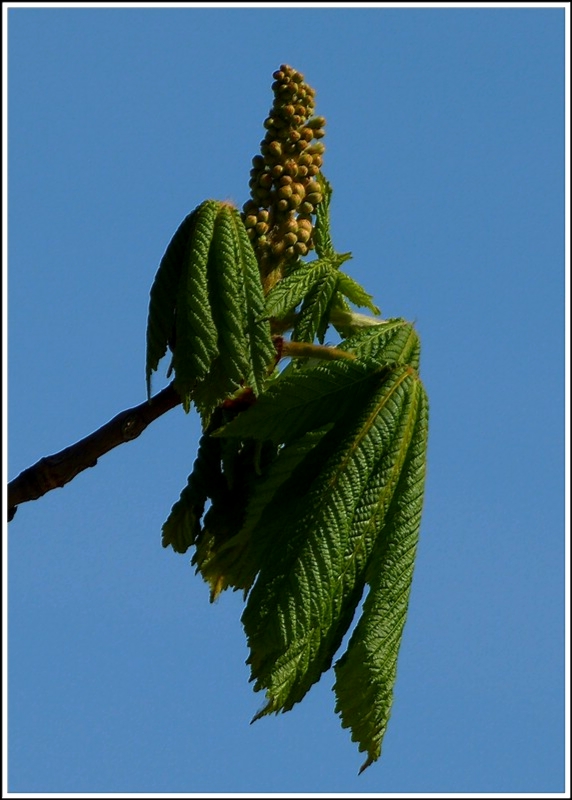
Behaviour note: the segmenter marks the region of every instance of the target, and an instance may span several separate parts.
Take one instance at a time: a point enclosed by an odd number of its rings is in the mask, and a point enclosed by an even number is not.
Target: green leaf
[[[220,400],[234,393],[244,379],[249,384],[253,379],[249,348],[246,333],[246,301],[243,270],[240,263],[241,257],[238,246],[237,234],[230,207],[221,204],[215,224],[208,269],[211,288],[212,312],[218,332],[218,348],[220,353],[222,369],[226,379],[226,386],[220,386]]]
[[[212,436],[233,437],[242,439],[251,438],[271,441],[275,444],[288,443],[308,432],[338,420],[350,411],[357,401],[372,390],[380,379],[379,370],[368,362],[344,360],[320,363],[281,377],[273,382],[255,404],[226,425],[214,432]]]
[[[273,538],[272,560],[264,564],[250,593],[243,620],[249,643],[251,674],[256,690],[266,689],[267,703],[258,716],[291,708],[331,665],[333,657],[347,631],[364,588],[366,567],[392,498],[409,442],[404,433],[412,430],[410,422],[416,395],[417,376],[409,367],[394,369],[369,400],[326,433],[311,454],[321,469],[298,475],[298,486],[289,488],[290,507],[271,524],[266,537]]]
[[[338,345],[338,349],[345,350],[354,354],[360,359],[386,364],[408,364],[415,369],[419,369],[420,345],[420,340],[413,326],[408,322],[400,318],[385,320],[382,324],[361,331]]]
[[[264,317],[265,301],[257,258],[239,213],[236,209],[231,209],[231,221],[234,226],[240,269],[242,273],[244,292],[245,329],[250,348],[251,376],[248,383],[257,395],[262,392],[268,374],[269,366],[273,364],[275,357],[275,349],[272,341],[269,322]]]
[[[350,639],[347,651],[335,665],[336,681],[334,688],[337,700],[336,711],[341,715],[343,727],[352,729],[352,740],[359,742],[359,750],[368,752],[360,772],[380,757],[382,741],[390,715],[396,674],[398,654],[406,617],[422,511],[428,424],[427,399],[422,386],[417,384],[419,399],[416,410],[414,428],[397,486],[380,535],[377,540],[367,575],[370,591],[365,601],[362,615]]]
[[[319,258],[327,258],[335,256],[335,252],[331,238],[330,223],[330,207],[332,192],[332,188],[330,184],[320,171],[317,176],[317,180],[320,185],[322,193],[322,201],[316,206],[316,219],[313,232],[314,243],[316,252]]]
[[[338,271],[330,270],[318,281],[304,299],[298,320],[292,334],[292,339],[296,341],[311,342],[317,337],[322,344],[329,321],[329,310],[336,291],[339,275]]]
[[[281,448],[279,453],[260,476],[254,478],[251,484],[243,524],[239,532],[219,547],[209,566],[211,573],[217,575],[219,587],[231,586],[235,589],[241,589],[246,593],[251,587],[265,559],[271,556],[274,541],[272,537],[263,535],[267,532],[267,526],[257,524],[270,507],[272,516],[275,514],[275,500],[281,493],[284,498],[289,497],[288,484],[295,470],[321,438],[325,431],[321,430],[308,433],[290,445]]]
[[[197,456],[191,473],[178,501],[174,505],[162,529],[162,541],[163,547],[171,546],[175,552],[185,553],[189,547],[195,544],[201,533],[201,520],[207,499],[217,495],[221,490],[223,480],[221,470],[221,442],[212,438],[206,432],[200,439]]]
[[[380,309],[374,304],[372,295],[366,292],[364,288],[347,274],[340,272],[340,277],[337,286],[338,291],[350,300],[355,306],[368,308],[373,314],[380,315]]]
[[[306,296],[316,285],[333,272],[333,263],[331,259],[324,259],[304,264],[278,282],[271,290],[266,297],[266,314],[270,317],[281,318],[299,305]]]
[[[271,339],[269,321],[263,318],[264,299],[256,257],[238,211],[225,203],[219,203],[207,263],[207,274],[212,317],[217,331],[217,354],[211,362],[209,370],[196,384],[193,391],[193,398],[206,426],[215,407],[231,396],[242,386],[248,386],[257,394],[261,392],[269,370],[275,359],[275,350]]]
[[[219,205],[216,201],[209,200],[203,202],[199,207],[195,224],[178,290],[176,302],[176,340],[173,356],[173,365],[175,373],[175,386],[182,398],[185,410],[189,411],[191,394],[197,382],[207,375],[212,362],[218,353],[218,332],[212,316],[208,280],[208,268],[209,252]]]
[[[342,343],[339,348],[355,354],[359,361],[341,360],[324,362],[282,375],[272,382],[256,403],[225,426],[213,432],[213,436],[248,438],[271,441],[276,444],[289,442],[309,431],[338,420],[352,411],[356,404],[377,386],[386,375],[385,369],[396,364],[408,364],[418,351],[418,337],[411,325],[403,320],[398,319],[365,331]]]
[[[146,356],[146,377],[148,398],[151,394],[151,376],[164,356],[174,331],[176,302],[179,285],[200,206],[199,206],[184,219],[173,236],[163,256],[151,287],[146,336],[147,341]]]

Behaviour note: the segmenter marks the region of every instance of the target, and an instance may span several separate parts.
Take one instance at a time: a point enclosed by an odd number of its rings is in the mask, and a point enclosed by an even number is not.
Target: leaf
[[[387,364],[408,364],[415,369],[419,369],[420,345],[420,340],[413,326],[408,322],[400,318],[388,319],[382,324],[361,331],[338,345],[338,349],[345,350],[354,354],[360,359]]]
[[[417,375],[406,366],[394,369],[367,402],[325,434],[312,453],[322,470],[299,475],[297,487],[290,486],[290,506],[265,536],[273,538],[272,560],[263,565],[249,596],[243,619],[250,649],[251,679],[255,681],[255,690],[266,690],[267,704],[258,715],[291,709],[328,668],[350,624],[364,587],[366,566],[394,491],[409,441],[404,441],[404,430],[411,430],[410,420],[416,393]]]
[[[419,402],[416,410],[415,425],[397,487],[382,530],[376,544],[367,575],[370,591],[365,601],[362,615],[350,639],[347,651],[335,665],[336,681],[334,688],[336,695],[336,712],[341,715],[343,727],[351,727],[353,740],[359,743],[359,751],[367,751],[367,758],[361,768],[361,772],[379,758],[383,738],[390,715],[399,649],[406,617],[422,511],[428,423],[426,394],[418,383]]]
[[[275,351],[271,336],[270,326],[268,320],[264,318],[265,301],[257,258],[239,213],[235,208],[230,210],[231,221],[234,227],[240,269],[242,273],[244,292],[245,329],[250,349],[250,359],[252,375],[249,380],[249,385],[257,395],[261,393],[267,378],[269,367],[274,363]]]
[[[288,443],[308,432],[338,420],[350,411],[359,398],[370,392],[380,378],[378,370],[372,371],[370,363],[361,363],[353,361],[340,360],[320,364],[300,370],[275,380],[253,406],[240,414],[228,424],[213,432],[213,436],[248,438],[271,441],[275,444]]]
[[[195,544],[202,530],[200,521],[208,498],[215,496],[221,491],[222,477],[220,461],[221,443],[205,432],[200,439],[197,456],[191,473],[178,501],[174,505],[162,529],[162,541],[163,547],[171,546],[175,552],[185,553],[189,547]]]
[[[338,291],[350,300],[355,306],[368,308],[373,314],[380,315],[380,309],[374,305],[372,295],[366,292],[364,288],[347,274],[340,272],[340,277],[337,286]]]
[[[146,336],[147,341],[146,368],[147,394],[151,396],[151,373],[157,370],[159,363],[166,353],[168,344],[173,334],[175,322],[175,309],[179,284],[187,256],[187,252],[200,207],[200,205],[184,219],[173,236],[163,256],[151,287]]]
[[[198,208],[196,221],[179,285],[176,302],[176,342],[173,355],[173,365],[175,373],[175,386],[182,398],[185,410],[189,411],[191,394],[197,382],[207,375],[213,360],[218,354],[218,333],[212,315],[208,281],[208,268],[209,252],[214,230],[214,225],[218,210],[217,201],[208,200],[203,202]]]
[[[281,318],[300,304],[305,297],[319,282],[333,272],[332,259],[324,259],[304,264],[279,281],[271,290],[266,297],[266,314],[270,317]]]
[[[269,370],[275,359],[275,350],[271,339],[269,321],[263,318],[264,300],[261,281],[256,258],[238,211],[225,203],[219,203],[207,263],[207,274],[212,317],[217,331],[217,354],[211,362],[209,370],[196,384],[193,391],[193,398],[206,426],[215,407],[231,396],[241,387],[248,386],[257,394],[261,392]]]
[[[409,323],[399,319],[366,331],[342,343],[339,348],[358,356],[358,361],[341,360],[322,363],[282,375],[272,382],[257,402],[226,425],[213,432],[213,436],[248,438],[271,441],[276,444],[289,442],[308,431],[338,420],[350,412],[369,392],[373,391],[385,375],[384,368],[397,364],[408,364],[416,351],[417,334]]]
[[[283,447],[261,476],[254,478],[251,485],[242,526],[236,534],[218,548],[209,565],[209,572],[215,578],[218,590],[231,586],[235,589],[241,589],[246,593],[250,589],[263,562],[272,548],[273,542],[271,537],[257,536],[260,530],[265,531],[264,526],[259,526],[258,522],[278,493],[284,489],[287,496],[287,485],[292,476],[293,471],[320,439],[325,431],[314,431],[294,442],[290,447]]]
[[[316,206],[316,219],[313,232],[314,243],[316,252],[319,258],[324,258],[333,257],[335,253],[332,242],[330,228],[330,218],[329,211],[332,193],[332,188],[330,184],[321,172],[317,174],[317,180],[320,185],[323,200]]]
[[[299,318],[293,330],[292,337],[294,341],[312,342],[316,336],[322,344],[329,321],[329,310],[336,291],[339,275],[338,271],[330,270],[314,286],[306,296],[301,308]]]
[[[221,203],[215,223],[208,268],[211,288],[212,312],[218,332],[218,349],[220,354],[222,370],[226,379],[224,386],[220,386],[220,401],[235,391],[245,378],[248,384],[253,380],[249,349],[246,333],[246,301],[243,271],[241,265],[235,226],[232,219],[230,208]]]

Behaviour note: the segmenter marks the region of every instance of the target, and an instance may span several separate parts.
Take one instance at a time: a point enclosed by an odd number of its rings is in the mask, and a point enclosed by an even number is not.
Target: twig
[[[181,398],[172,383],[151,399],[120,413],[100,428],[86,437],[56,454],[45,457],[24,471],[8,484],[8,521],[12,520],[18,506],[22,503],[39,498],[53,489],[64,486],[83,470],[96,465],[98,458],[117,446],[137,438],[149,424],[172,408],[181,403]]]

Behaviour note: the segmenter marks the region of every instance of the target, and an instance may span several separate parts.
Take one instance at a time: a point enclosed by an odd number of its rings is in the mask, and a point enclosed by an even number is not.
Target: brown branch
[[[86,437],[56,454],[45,457],[24,471],[8,484],[8,522],[13,518],[19,504],[37,499],[53,489],[64,486],[83,470],[96,465],[98,458],[117,446],[137,438],[149,424],[172,408],[182,402],[172,383],[151,399],[120,413],[100,428]]]

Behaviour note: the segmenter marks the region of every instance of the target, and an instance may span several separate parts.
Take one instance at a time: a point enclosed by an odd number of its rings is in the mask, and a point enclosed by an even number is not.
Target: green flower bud
[[[277,196],[282,199],[282,198],[287,199],[292,196],[293,190],[291,185],[286,184],[280,187],[277,191]]]
[[[278,157],[282,154],[282,145],[277,141],[275,140],[270,142],[268,146],[268,152],[272,155]]]
[[[308,255],[307,254],[309,250],[308,246],[304,243],[300,241],[298,241],[294,246],[294,251],[297,255],[302,256]]]
[[[308,128],[315,129],[319,129],[324,127],[326,123],[325,118],[321,116],[317,116],[308,120],[306,124]]]
[[[322,155],[325,150],[325,146],[321,143],[318,142],[311,145],[308,148],[307,152],[313,155],[317,154],[318,155]]]
[[[313,213],[314,209],[314,207],[311,203],[306,200],[302,202],[299,208],[300,212],[305,214],[309,214]]]
[[[298,168],[296,161],[292,159],[288,159],[284,164],[284,173],[293,177],[296,177]]]
[[[290,201],[292,199],[288,200],[283,198],[283,199],[278,200],[277,205],[277,209],[282,212],[287,211],[290,206]]]
[[[290,232],[285,234],[284,239],[285,245],[290,246],[296,244],[298,238],[295,232]]]
[[[251,214],[246,217],[244,221],[244,224],[246,228],[250,228],[254,227],[257,223],[258,220],[256,215]]]
[[[317,205],[323,200],[321,192],[313,192],[306,195],[306,199],[309,203],[315,207]]]

